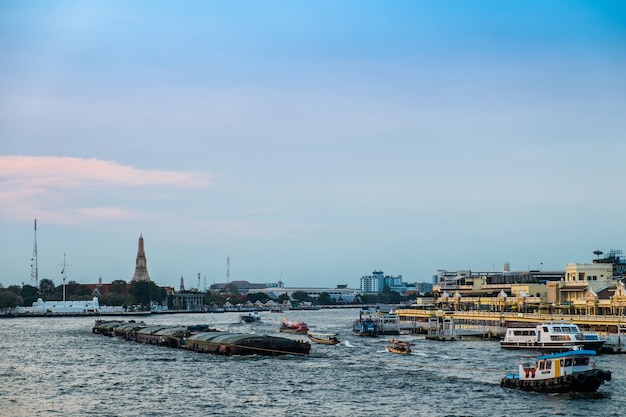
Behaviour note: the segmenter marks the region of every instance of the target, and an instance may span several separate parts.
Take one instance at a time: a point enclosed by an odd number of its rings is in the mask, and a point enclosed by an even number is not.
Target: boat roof
[[[540,360],[545,359],[563,358],[567,357],[580,356],[595,356],[597,353],[593,350],[570,350],[568,351],[539,356],[536,359]]]
[[[236,344],[245,341],[250,341],[255,340],[259,341],[278,340],[284,340],[291,341],[293,340],[279,337],[257,334],[248,334],[225,332],[208,332],[206,333],[199,333],[188,337],[188,341],[198,340],[199,341],[208,341],[216,343],[231,343]]]

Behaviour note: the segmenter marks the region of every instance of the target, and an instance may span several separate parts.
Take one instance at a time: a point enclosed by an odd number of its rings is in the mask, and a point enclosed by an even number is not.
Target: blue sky
[[[359,278],[377,269],[411,282],[430,281],[437,269],[501,270],[505,261],[514,269],[564,269],[568,262],[591,262],[593,250],[626,249],[624,162],[626,151],[626,7],[623,2],[587,1],[450,1],[234,2],[210,1],[167,2],[145,1],[5,1],[0,9],[0,284],[30,283],[34,218],[38,219],[39,277],[61,283],[60,266],[66,253],[68,279],[83,283],[132,278],[139,234],[143,233],[150,275],[157,284],[197,286],[197,273],[209,284],[226,280],[226,259],[230,256],[230,278],[272,283],[281,278],[287,286],[359,286]]]

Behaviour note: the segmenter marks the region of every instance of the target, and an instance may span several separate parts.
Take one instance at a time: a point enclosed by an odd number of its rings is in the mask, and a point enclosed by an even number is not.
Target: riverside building
[[[438,282],[434,286],[435,304],[440,308],[455,310],[466,310],[536,312],[540,311],[553,313],[562,312],[572,314],[626,314],[626,301],[622,281],[626,267],[621,255],[621,251],[611,250],[606,257],[600,258],[602,251],[593,252],[599,257],[591,263],[568,263],[564,271],[542,271],[538,270],[520,271],[510,271],[510,264],[505,263],[502,272],[461,270],[452,272],[444,270],[438,270]]]

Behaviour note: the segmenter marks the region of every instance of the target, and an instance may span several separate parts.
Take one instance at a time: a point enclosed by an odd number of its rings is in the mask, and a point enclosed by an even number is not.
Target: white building
[[[42,297],[33,302],[32,307],[17,307],[13,310],[16,314],[49,315],[67,315],[105,313],[121,313],[124,309],[120,306],[113,307],[111,306],[100,306],[97,296],[88,301],[43,301]]]

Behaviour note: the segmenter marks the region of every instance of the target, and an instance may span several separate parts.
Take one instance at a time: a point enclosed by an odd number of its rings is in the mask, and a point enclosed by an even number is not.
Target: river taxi
[[[518,373],[506,375],[501,381],[501,387],[520,389],[520,390],[550,393],[579,392],[595,392],[602,384],[611,380],[611,371],[599,369],[591,359],[597,353],[592,350],[573,349],[569,351],[534,357],[521,357],[518,366]]]
[[[411,348],[409,347],[413,344],[403,341],[395,339],[391,339],[390,341],[389,339],[389,345],[387,348],[388,351],[392,353],[403,354],[410,354],[411,352]]]
[[[336,345],[340,343],[336,333],[325,333],[311,332],[307,332],[307,336],[312,342],[320,344],[332,345]]]
[[[597,337],[593,338],[582,333],[576,324],[560,322],[548,322],[539,324],[535,327],[508,328],[504,337],[500,342],[503,349],[529,349],[547,352],[556,352],[568,350],[575,346],[579,346],[584,349],[593,350],[597,352],[601,349],[605,341]]]

